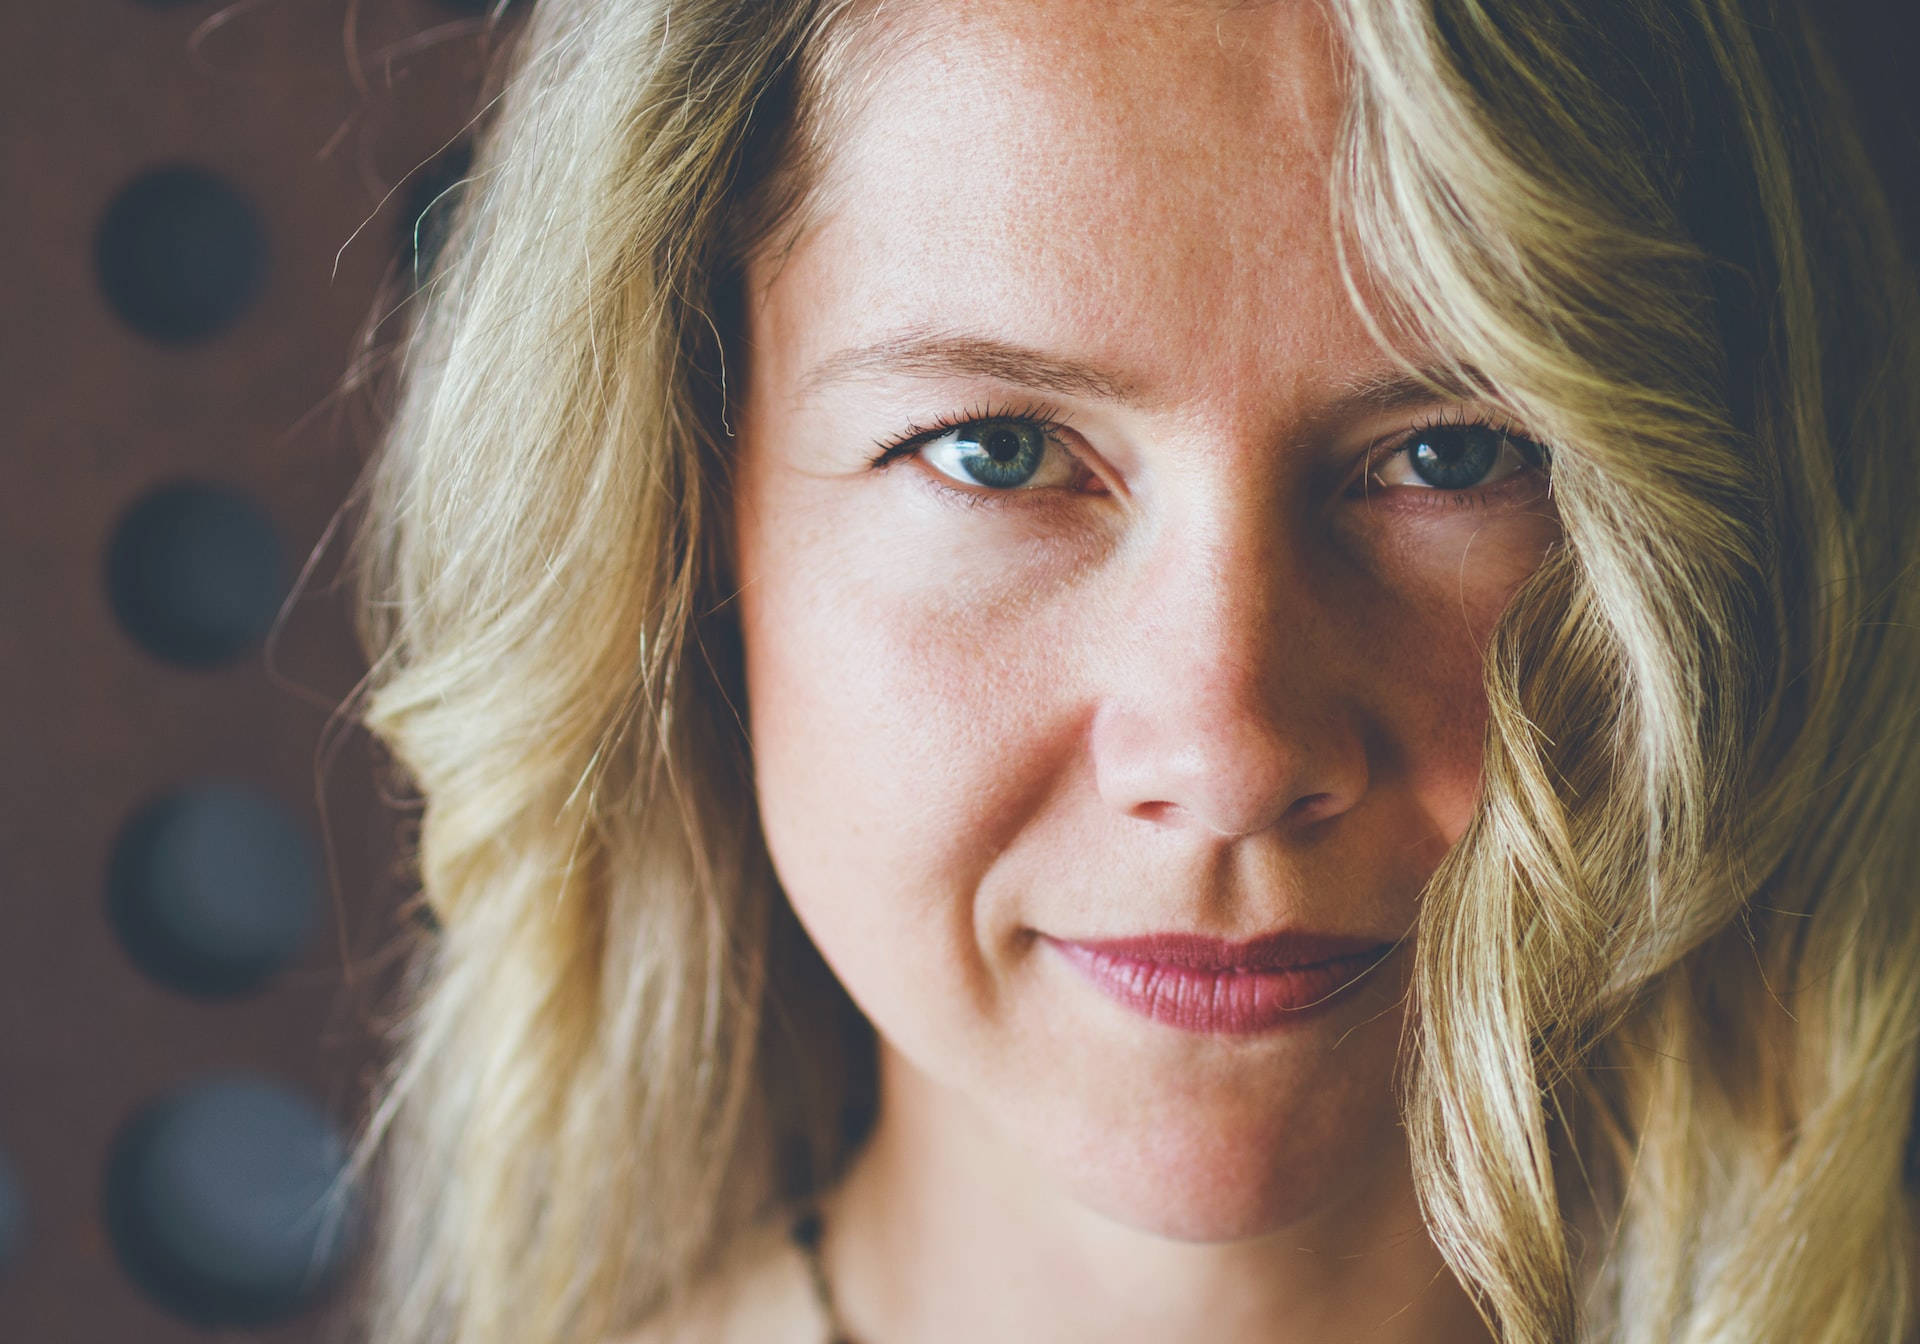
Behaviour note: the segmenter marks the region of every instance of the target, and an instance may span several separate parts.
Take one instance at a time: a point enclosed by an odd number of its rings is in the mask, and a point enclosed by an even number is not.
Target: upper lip
[[[1209,972],[1295,968],[1389,949],[1393,945],[1372,935],[1349,935],[1286,929],[1238,942],[1193,933],[1163,932],[1122,938],[1061,940],[1114,958]]]

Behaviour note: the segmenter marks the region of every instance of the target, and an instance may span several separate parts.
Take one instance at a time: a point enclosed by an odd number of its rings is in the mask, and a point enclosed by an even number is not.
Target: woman
[[[1902,1182],[1920,1028],[1920,803],[1915,288],[1830,70],[1799,9],[1762,0],[1279,0],[1275,3],[541,0],[404,358],[402,395],[359,531],[368,723],[424,801],[418,871],[438,931],[417,949],[396,1061],[362,1150],[386,1159],[369,1335],[385,1344],[647,1340],[1896,1341],[1912,1329],[1915,1208]]]

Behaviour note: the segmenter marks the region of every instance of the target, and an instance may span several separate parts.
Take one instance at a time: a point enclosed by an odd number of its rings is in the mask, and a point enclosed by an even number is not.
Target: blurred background
[[[0,367],[12,477],[0,496],[0,1267],[0,1344],[328,1339],[360,1212],[338,1177],[360,1120],[393,987],[396,939],[414,915],[400,854],[411,810],[388,790],[366,742],[339,711],[362,672],[341,580],[342,506],[374,440],[390,379],[380,372],[458,196],[468,142],[524,5],[477,0],[6,0],[0,70]]]
[[[521,0],[7,0],[0,60],[0,377],[12,478],[0,495],[0,1255],[0,1344],[337,1340],[342,1280],[360,1243],[360,1199],[340,1178],[346,1146],[361,1121],[395,987],[397,941],[418,912],[403,861],[412,806],[391,794],[374,752],[340,709],[362,673],[341,578],[343,504],[378,434],[391,383],[385,367],[414,289],[429,273],[505,51],[524,18]],[[1920,21],[1915,0],[1819,0],[1909,239],[1920,239]]]

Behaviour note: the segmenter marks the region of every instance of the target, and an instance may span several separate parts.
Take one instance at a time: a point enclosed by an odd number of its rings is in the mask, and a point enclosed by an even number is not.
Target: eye
[[[928,483],[969,504],[991,503],[996,498],[1080,485],[1093,475],[1066,445],[1065,429],[1048,407],[1035,406],[1012,410],[978,409],[877,444],[869,466],[878,470],[901,458],[920,456],[935,473],[957,484]],[[1442,417],[1380,442],[1368,457],[1354,496],[1366,495],[1374,488],[1412,487],[1399,501],[1412,507],[1480,508],[1536,482],[1518,477],[1541,474],[1550,462],[1548,449],[1503,425],[1480,419],[1454,421]]]
[[[870,465],[877,470],[904,456],[919,456],[940,475],[969,488],[969,494],[1009,494],[1073,486],[1089,473],[1067,447],[1060,426],[1047,409],[1037,407],[1016,412],[971,414],[922,429],[914,429],[896,440],[881,444]]]
[[[963,483],[991,489],[1010,490],[1030,486],[1067,485],[1075,478],[1075,463],[1055,445],[1050,428],[1034,420],[1008,417],[969,422],[956,427],[921,445],[921,454],[931,467]]]
[[[1434,422],[1396,438],[1368,466],[1365,484],[1387,487],[1405,486],[1466,497],[1445,502],[1460,505],[1531,468],[1544,468],[1549,458],[1545,447],[1489,422],[1478,420],[1459,423]]]

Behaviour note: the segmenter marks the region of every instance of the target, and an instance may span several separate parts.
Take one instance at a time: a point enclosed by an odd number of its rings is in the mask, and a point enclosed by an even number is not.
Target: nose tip
[[[1215,696],[1155,715],[1133,702],[1109,701],[1095,721],[1095,751],[1100,790],[1110,805],[1136,818],[1164,825],[1195,825],[1223,838],[1239,838],[1277,829],[1301,831],[1338,816],[1356,803],[1365,789],[1366,770],[1358,735],[1345,729],[1337,718],[1313,726],[1279,717],[1267,704],[1272,697]]]
[[[1339,594],[1323,591],[1275,521],[1270,501],[1256,491],[1243,498],[1212,498],[1196,511],[1194,525],[1165,527],[1104,615],[1131,635],[1115,644],[1097,685],[1091,744],[1100,790],[1110,806],[1137,819],[1199,827],[1221,837],[1239,837],[1279,828],[1295,832],[1330,820],[1356,805],[1368,786],[1368,756],[1357,694],[1371,654],[1355,646],[1357,615]]]

